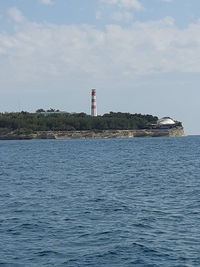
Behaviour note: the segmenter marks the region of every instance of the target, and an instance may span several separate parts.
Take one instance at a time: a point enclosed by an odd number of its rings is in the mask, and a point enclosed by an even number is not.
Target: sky
[[[200,0],[195,0],[0,0],[0,112],[21,111],[21,110],[33,112],[39,108],[53,108],[71,112],[81,112],[90,113],[90,89],[97,88],[98,114],[103,114],[111,111],[150,114],[160,117],[169,116],[184,123],[186,134],[200,134],[199,114],[200,110]]]

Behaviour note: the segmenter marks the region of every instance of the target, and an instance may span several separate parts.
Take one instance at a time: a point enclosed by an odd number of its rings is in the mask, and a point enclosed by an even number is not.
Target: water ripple
[[[1,141],[0,166],[0,234],[1,238],[0,247],[0,266],[60,266],[79,267],[90,266],[95,267],[164,266],[168,267],[175,266],[179,267],[200,266],[200,230],[199,226],[200,216],[199,204],[200,184],[199,174],[200,170],[200,137],[188,137],[186,138],[174,138],[98,140],[89,140]]]

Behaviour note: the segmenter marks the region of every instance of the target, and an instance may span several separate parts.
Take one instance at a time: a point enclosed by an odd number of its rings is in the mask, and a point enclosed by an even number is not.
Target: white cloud
[[[139,10],[143,9],[143,7],[140,1],[136,0],[100,0],[100,2],[108,5],[115,5],[121,8],[129,8]]]
[[[122,27],[117,25],[107,25],[103,31],[90,26],[84,25],[66,25],[38,24],[29,22],[25,20],[19,26],[16,34],[0,34],[0,66],[1,70],[0,77],[0,81],[5,84],[9,82],[12,76],[12,84],[26,83],[30,84],[35,81],[41,86],[45,81],[53,79],[58,82],[63,80],[66,85],[75,83],[78,81],[90,81],[91,84],[95,84],[99,81],[105,81],[112,80],[113,86],[120,80],[125,84],[131,84],[134,77],[141,75],[147,75],[156,73],[179,72],[200,72],[200,62],[197,55],[200,55],[200,23],[192,24],[185,29],[178,29],[174,24],[172,18],[166,18],[160,21],[154,21],[143,23],[134,23],[126,27]],[[22,21],[23,17],[21,13],[10,12],[15,21]]]
[[[22,22],[26,19],[25,18],[22,14],[20,10],[15,7],[8,9],[8,16],[14,21],[20,23],[18,22]]]
[[[108,17],[108,13],[111,20],[118,21],[131,22],[134,16],[133,17],[133,12],[136,11],[142,10],[144,9],[140,1],[136,0],[98,0],[101,4],[101,8],[96,14],[96,18],[98,19],[102,19],[104,12],[102,11],[109,7],[111,7],[108,12],[106,12]]]
[[[49,5],[53,3],[53,0],[39,0],[42,4]]]
[[[120,12],[114,12],[111,14],[111,18],[116,21],[123,21],[128,22],[132,20],[133,18],[133,14],[129,12],[125,11],[121,12],[123,11],[118,11]]]

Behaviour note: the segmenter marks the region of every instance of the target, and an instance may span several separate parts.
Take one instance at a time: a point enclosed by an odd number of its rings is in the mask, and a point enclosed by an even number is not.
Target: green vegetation
[[[118,113],[111,112],[102,116],[92,117],[84,113],[62,113],[57,110],[51,109],[45,112],[42,108],[35,113],[22,112],[18,113],[0,113],[0,132],[3,133],[14,131],[18,133],[29,133],[37,131],[61,131],[84,130],[122,130],[141,129],[148,128],[148,125],[156,122],[158,118],[154,116],[150,115],[135,114],[116,112]]]

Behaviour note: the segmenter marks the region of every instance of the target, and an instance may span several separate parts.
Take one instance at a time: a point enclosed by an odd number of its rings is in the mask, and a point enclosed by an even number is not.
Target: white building
[[[174,126],[176,123],[174,120],[169,117],[164,117],[162,118],[157,121],[157,125],[161,127],[164,126]]]

